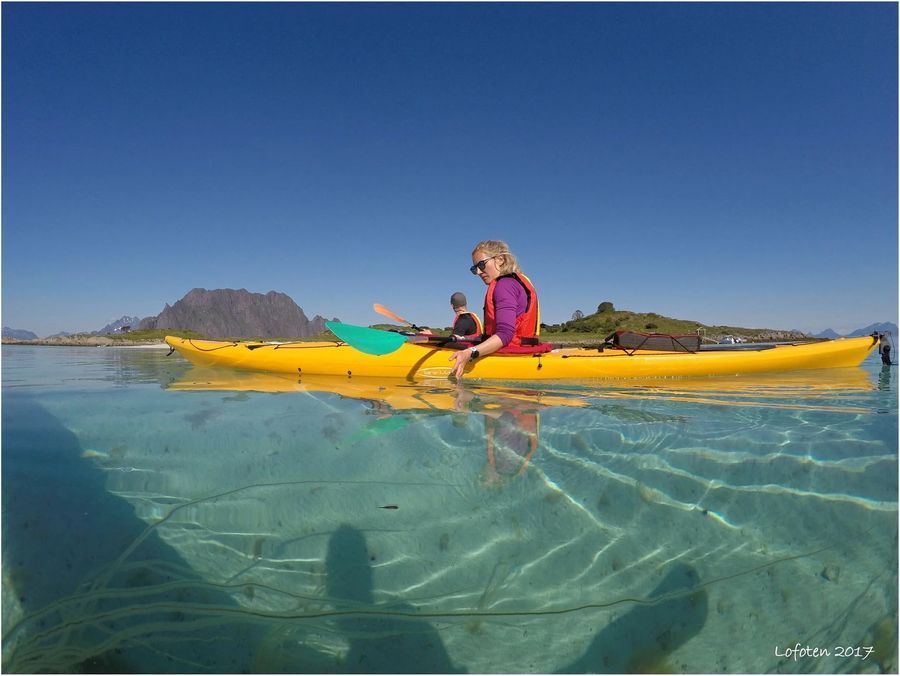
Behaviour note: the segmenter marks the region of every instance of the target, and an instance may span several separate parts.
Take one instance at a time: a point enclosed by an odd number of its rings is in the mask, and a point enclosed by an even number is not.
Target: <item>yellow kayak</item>
[[[696,352],[637,351],[629,352],[617,349],[562,348],[535,355],[491,355],[471,361],[466,368],[466,378],[504,380],[566,380],[592,378],[629,379],[718,376],[858,366],[879,344],[878,335],[799,344],[786,344],[753,348],[700,350]],[[167,336],[166,343],[193,364],[201,366],[221,366],[247,370],[298,375],[334,375],[404,379],[447,378],[451,371],[451,349],[425,343],[404,342],[387,354],[368,354],[342,341],[269,343],[257,342],[213,341]]]

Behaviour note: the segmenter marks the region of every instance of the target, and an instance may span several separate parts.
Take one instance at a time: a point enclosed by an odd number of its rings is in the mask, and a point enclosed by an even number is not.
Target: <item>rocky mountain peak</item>
[[[173,305],[167,304],[158,316],[145,319],[140,324],[140,329],[152,329],[193,330],[213,338],[280,338],[305,337],[325,331],[325,319],[318,316],[310,320],[299,306],[286,294],[273,291],[264,294],[250,292],[245,289],[214,289],[194,288]]]

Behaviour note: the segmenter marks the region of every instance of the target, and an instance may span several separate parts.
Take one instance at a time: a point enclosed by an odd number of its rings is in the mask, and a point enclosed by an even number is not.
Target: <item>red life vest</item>
[[[526,291],[527,301],[525,312],[516,317],[514,334],[510,343],[498,352],[541,352],[551,350],[550,344],[543,346],[539,344],[540,321],[539,308],[536,290],[529,279],[524,274],[511,273],[491,282],[486,293],[484,311],[485,318],[484,325],[485,336],[489,336],[495,334],[496,324],[496,315],[493,296],[497,281],[503,277],[512,277],[518,281]]]
[[[457,322],[465,315],[471,316],[475,323],[476,329],[474,334],[468,334],[466,337],[474,336],[476,340],[484,334],[484,329],[481,320],[476,313],[470,312],[466,312],[459,315],[454,322],[452,333],[456,334],[457,333],[455,329]]]

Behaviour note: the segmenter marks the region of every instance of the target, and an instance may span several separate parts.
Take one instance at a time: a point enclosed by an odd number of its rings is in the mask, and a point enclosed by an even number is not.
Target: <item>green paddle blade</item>
[[[364,353],[379,356],[391,353],[400,348],[407,340],[402,334],[337,322],[326,322],[326,327],[342,341],[354,348]]]

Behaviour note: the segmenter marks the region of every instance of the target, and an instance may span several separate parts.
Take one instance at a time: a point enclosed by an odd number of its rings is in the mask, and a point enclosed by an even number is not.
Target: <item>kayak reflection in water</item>
[[[515,255],[511,253],[507,244],[499,240],[485,240],[476,245],[471,255],[473,264],[469,271],[479,276],[488,288],[485,295],[483,337],[476,345],[456,351],[448,360],[455,361],[451,374],[458,379],[462,377],[466,364],[475,359],[502,351],[509,353],[524,353],[540,351],[538,337],[540,324],[537,294],[531,282],[520,269]]]

